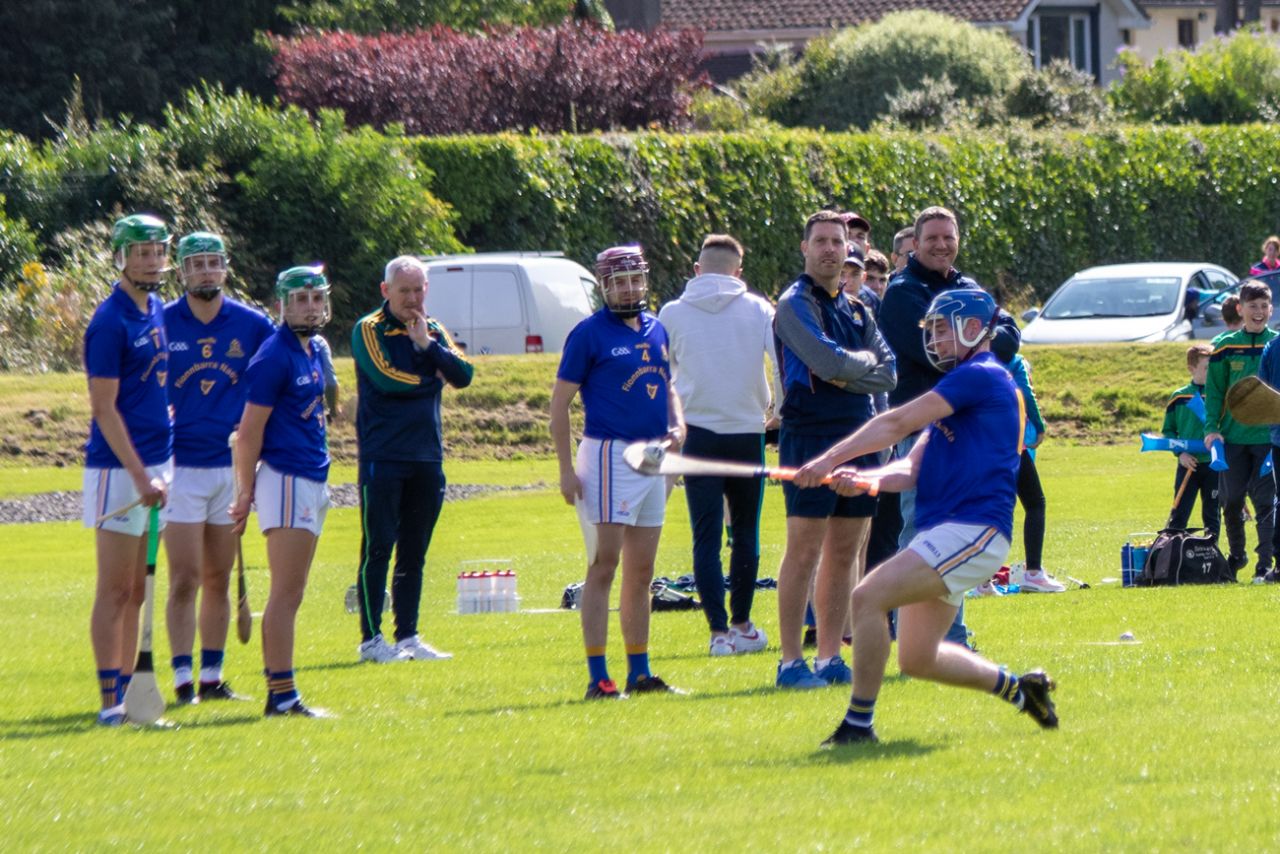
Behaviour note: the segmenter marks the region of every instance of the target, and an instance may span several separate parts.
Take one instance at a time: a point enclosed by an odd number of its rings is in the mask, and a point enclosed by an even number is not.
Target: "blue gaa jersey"
[[[245,369],[261,345],[274,331],[274,325],[262,312],[224,297],[218,313],[207,326],[193,315],[187,298],[183,296],[165,306],[164,319],[167,334],[171,377],[170,400],[174,408],[174,453],[176,466],[203,468],[227,467],[232,463],[227,438],[238,423],[244,407],[246,386],[242,381]]]
[[[1007,369],[990,353],[981,353],[944,374],[932,390],[944,398],[955,413],[930,425],[917,483],[916,528],[922,531],[946,522],[994,526],[1011,541],[1016,488],[1025,421],[1022,400]]]
[[[282,325],[266,341],[253,357],[246,372],[247,402],[273,408],[265,426],[261,459],[280,472],[322,482],[326,481],[330,462],[327,446],[324,406],[324,378],[318,349],[312,346],[309,355],[292,329]]]
[[[173,426],[166,389],[169,368],[161,299],[153,294],[148,294],[148,310],[144,314],[117,282],[110,295],[94,312],[85,334],[84,361],[88,378],[115,379],[119,381],[116,403],[136,452],[146,466],[161,464],[173,455]],[[111,449],[94,419],[86,447],[86,466],[92,468],[121,468],[122,464]]]
[[[633,441],[662,437],[668,432],[668,387],[670,377],[667,334],[655,316],[647,311],[640,314],[640,331],[634,330],[605,307],[576,325],[566,340],[556,378],[579,385],[586,416],[584,434],[589,438]]]

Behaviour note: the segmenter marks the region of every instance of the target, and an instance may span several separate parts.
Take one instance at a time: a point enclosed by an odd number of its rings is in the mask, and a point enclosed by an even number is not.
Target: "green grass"
[[[1125,534],[1155,528],[1169,509],[1171,460],[1126,449],[1048,445],[1039,456],[1049,501],[1048,566],[1092,582],[1091,590],[970,602],[969,619],[984,653],[1017,669],[1043,665],[1057,677],[1062,730],[1045,733],[991,697],[890,676],[878,707],[879,748],[826,754],[814,748],[832,730],[848,699],[843,689],[784,695],[770,688],[777,651],[729,660],[707,658],[705,624],[697,613],[655,614],[651,643],[656,672],[694,693],[595,706],[578,701],[586,682],[577,617],[568,612],[454,616],[453,576],[464,559],[511,558],[527,609],[554,609],[564,585],[582,577],[581,546],[573,514],[553,491],[503,494],[446,506],[430,555],[422,613],[427,639],[457,655],[451,662],[356,666],[356,620],[342,609],[343,590],[353,580],[358,531],[354,510],[330,514],[298,625],[298,682],[308,701],[340,714],[332,721],[262,720],[260,702],[172,710],[177,729],[102,731],[89,725],[97,697],[86,627],[94,583],[91,534],[74,524],[0,526],[6,583],[0,596],[0,669],[7,679],[0,707],[0,790],[7,792],[3,837],[9,850],[168,847],[323,849],[411,847],[444,850],[718,849],[1023,850],[1263,850],[1274,846],[1279,756],[1272,743],[1278,588],[1252,586],[1125,591],[1113,583]],[[669,507],[658,572],[674,576],[689,570],[689,534],[681,492]],[[769,488],[764,513],[762,574],[776,575],[783,528],[780,489]],[[239,690],[263,697],[256,629],[254,644],[229,651],[229,677]],[[260,609],[267,582],[261,539],[245,538],[253,601]],[[755,615],[776,640],[776,594],[761,592]],[[622,656],[614,617],[609,660],[620,677]],[[1128,629],[1141,643],[1113,643]],[[169,656],[161,625],[157,657]]]

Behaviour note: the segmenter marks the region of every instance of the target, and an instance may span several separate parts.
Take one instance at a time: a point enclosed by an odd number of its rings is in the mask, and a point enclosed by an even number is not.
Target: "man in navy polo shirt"
[[[325,711],[304,706],[294,682],[293,661],[295,622],[329,503],[326,481],[330,464],[326,433],[323,367],[312,339],[330,318],[329,285],[322,265],[293,267],[278,274],[276,286],[280,324],[251,360],[245,375],[247,401],[241,418],[234,458],[236,498],[230,511],[235,533],[243,532],[251,504],[257,507],[260,528],[266,537],[271,584],[261,623],[263,654],[268,692],[264,715],[324,717]]]
[[[551,399],[551,430],[559,462],[561,493],[569,505],[583,503],[586,521],[593,526],[596,543],[581,596],[581,618],[590,679],[586,699],[615,699],[625,697],[609,677],[605,659],[609,593],[620,558],[623,566],[619,617],[628,660],[627,693],[664,692],[674,690],[649,670],[648,652],[650,585],[665,512],[667,489],[665,478],[643,476],[631,471],[622,459],[622,450],[632,441],[669,439],[676,447],[683,443],[684,427],[679,400],[671,383],[667,334],[654,315],[645,310],[648,266],[638,245],[609,248],[597,256],[596,267],[604,307],[582,321],[568,334]],[[576,468],[571,448],[570,403],[581,392],[585,414],[584,437],[578,448]]]
[[[895,362],[866,307],[842,295],[840,277],[847,254],[845,222],[839,213],[822,210],[808,218],[801,247],[806,270],[780,297],[774,323],[784,391],[778,461],[784,466],[799,466],[821,453],[874,415],[872,394],[892,389],[896,381]],[[782,654],[776,676],[778,688],[799,689],[849,683],[852,673],[839,654],[853,587],[861,572],[871,518],[877,501],[871,496],[842,497],[825,488],[803,489],[784,482],[787,519],[787,543],[779,573],[779,632]],[[802,643],[804,611],[815,572],[814,599],[818,648],[812,672],[805,661]]]
[[[174,409],[174,478],[164,512],[170,586],[166,617],[178,703],[239,698],[221,676],[230,616],[229,581],[238,543],[228,511],[235,496],[228,438],[238,422],[245,400],[244,372],[259,347],[275,330],[264,313],[223,295],[228,268],[226,247],[220,235],[195,231],[178,242],[178,272],[187,292],[164,308],[170,358],[170,400]],[[198,694],[193,667],[197,591],[201,591],[199,615],[201,654]]]
[[[120,276],[107,299],[96,309],[84,335],[84,357],[92,414],[91,430],[86,452],[83,491],[84,526],[95,530],[98,581],[89,628],[97,666],[101,705],[97,723],[116,727],[125,721],[123,695],[132,673],[137,644],[139,610],[144,594],[149,507],[164,504],[172,472],[173,430],[166,390],[169,372],[162,303],[156,295],[168,271],[169,230],[163,221],[151,215],[132,215],[115,222],[111,245]]]

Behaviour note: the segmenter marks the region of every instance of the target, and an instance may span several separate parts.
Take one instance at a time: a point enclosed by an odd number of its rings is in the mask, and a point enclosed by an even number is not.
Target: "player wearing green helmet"
[[[291,267],[278,275],[275,287],[275,292],[279,305],[280,323],[287,326],[301,337],[312,337],[329,321],[331,313],[329,297],[330,285],[324,273],[324,264]]]
[[[179,239],[177,251],[180,278],[188,293],[200,300],[211,301],[221,292],[227,275],[227,253],[224,241],[219,235],[207,232],[194,232]]]
[[[164,221],[150,214],[134,214],[120,219],[114,224],[112,234],[112,249],[117,269],[122,273],[121,279],[139,291],[152,292],[159,290],[163,284],[165,275],[170,271],[168,252],[172,236]]]

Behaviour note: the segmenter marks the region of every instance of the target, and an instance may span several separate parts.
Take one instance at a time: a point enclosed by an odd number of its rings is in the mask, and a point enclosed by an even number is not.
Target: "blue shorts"
[[[809,518],[869,518],[875,514],[877,499],[867,494],[854,497],[842,497],[827,486],[805,489],[799,488],[789,481],[783,481],[783,489],[787,516]],[[782,467],[799,467],[823,453],[842,440],[844,436],[814,436],[788,431],[784,424],[779,441],[779,462]],[[859,469],[879,467],[878,455],[870,454],[856,458],[851,464]]]

